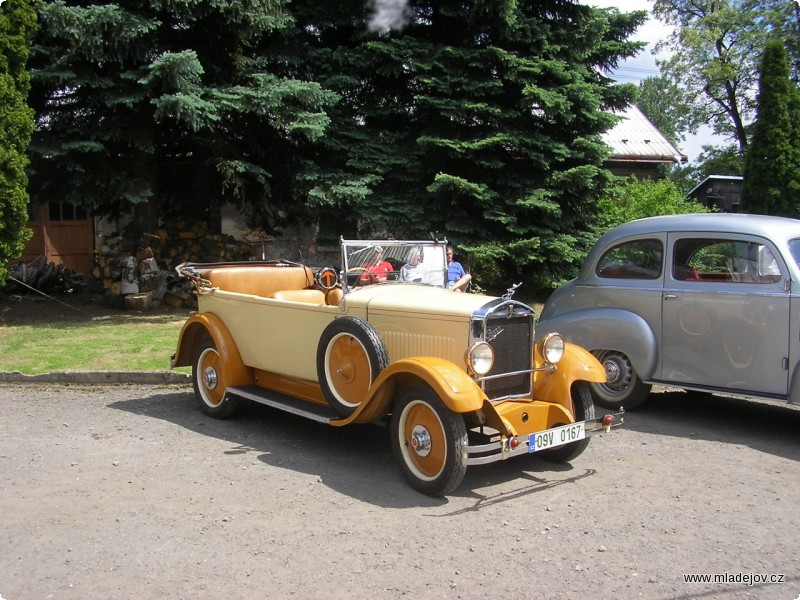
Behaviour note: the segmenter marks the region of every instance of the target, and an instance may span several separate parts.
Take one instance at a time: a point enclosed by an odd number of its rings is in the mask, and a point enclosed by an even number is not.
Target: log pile
[[[18,264],[10,267],[4,292],[8,294],[27,294],[33,291],[37,291],[46,294],[65,293],[81,291],[86,288],[87,282],[84,274],[71,272],[64,264],[46,263],[44,256],[33,261]]]
[[[197,306],[190,284],[175,272],[174,268],[184,262],[212,262],[249,260],[253,253],[252,246],[244,242],[238,242],[229,236],[209,233],[206,224],[177,221],[149,233],[139,234],[129,231],[105,237],[96,249],[97,260],[91,276],[103,284],[105,302],[113,306],[125,305],[129,308],[144,310],[163,304],[175,308]]]

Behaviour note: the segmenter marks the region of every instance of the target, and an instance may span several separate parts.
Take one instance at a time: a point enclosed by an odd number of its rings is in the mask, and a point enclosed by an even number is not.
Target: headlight
[[[556,333],[551,333],[546,336],[540,345],[541,353],[546,362],[554,364],[559,362],[562,358],[564,353],[565,343],[562,337]]]
[[[487,342],[477,342],[469,351],[467,357],[468,363],[472,371],[480,377],[486,374],[492,369],[494,358],[494,353],[492,348]]]

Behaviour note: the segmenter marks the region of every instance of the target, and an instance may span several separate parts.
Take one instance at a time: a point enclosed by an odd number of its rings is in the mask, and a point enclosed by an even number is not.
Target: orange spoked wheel
[[[388,354],[380,337],[371,325],[363,320],[351,317],[343,317],[334,321],[324,330],[319,343],[317,355],[317,370],[321,388],[331,408],[344,417],[351,415],[366,397],[373,382],[378,375],[388,364]]]
[[[206,338],[200,343],[195,351],[195,357],[192,364],[192,377],[195,397],[202,411],[209,416],[216,418],[226,418],[232,416],[238,407],[239,403],[237,398],[231,398],[226,395],[226,387],[223,375],[222,359],[212,338]]]
[[[462,416],[449,410],[428,385],[418,385],[407,390],[395,405],[391,422],[392,448],[404,475],[414,489],[430,496],[442,496],[454,490],[462,481],[466,471],[467,435],[465,423]]]

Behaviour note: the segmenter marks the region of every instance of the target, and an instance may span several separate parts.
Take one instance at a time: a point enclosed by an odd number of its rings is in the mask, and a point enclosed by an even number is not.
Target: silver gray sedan
[[[652,384],[660,383],[694,390],[756,396],[800,403],[800,220],[740,214],[688,214],[641,219],[618,226],[600,238],[587,257],[578,277],[556,290],[546,302],[536,332],[538,337],[557,330],[567,340],[589,349],[605,368],[607,383],[591,385],[594,403],[607,408],[635,408],[647,400]]]

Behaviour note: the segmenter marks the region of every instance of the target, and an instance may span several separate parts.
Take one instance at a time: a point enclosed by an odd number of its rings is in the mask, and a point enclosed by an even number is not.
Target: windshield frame
[[[447,240],[346,240],[341,238],[341,265],[340,280],[344,294],[369,285],[391,285],[403,283],[414,285],[423,285],[443,288],[447,287],[447,260],[446,256]],[[376,275],[376,249],[380,249],[380,260],[388,263],[393,268],[385,274]],[[410,270],[404,267],[410,267],[409,258],[414,250],[420,250],[421,261],[415,267],[413,281],[409,275]]]

